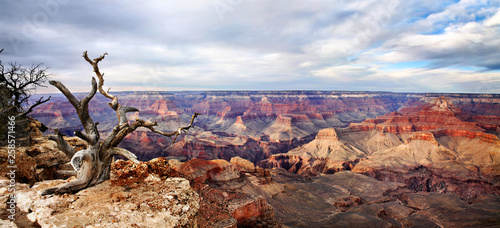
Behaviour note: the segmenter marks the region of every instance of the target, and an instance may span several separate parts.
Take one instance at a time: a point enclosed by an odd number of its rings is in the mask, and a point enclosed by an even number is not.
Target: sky
[[[4,49],[0,56],[3,62],[15,62],[28,66],[34,63],[42,63],[49,67],[50,79],[61,81],[73,92],[88,92],[93,74],[92,68],[81,56],[85,50],[92,59],[108,52],[99,69],[105,73],[105,88],[111,87],[111,91],[243,90],[321,90],[466,93],[500,93],[500,1],[466,0],[457,1],[439,0],[338,0],[334,1],[298,0],[246,0],[134,1],[130,0],[88,1],[54,0],[0,0],[0,49]],[[47,88],[37,88],[37,93],[58,93],[57,89],[47,84]]]

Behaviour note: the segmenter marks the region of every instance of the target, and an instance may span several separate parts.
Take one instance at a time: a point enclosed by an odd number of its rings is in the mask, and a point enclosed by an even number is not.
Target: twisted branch
[[[169,137],[175,136],[172,142],[172,144],[176,142],[177,137],[184,132],[185,133],[192,127],[195,119],[200,113],[193,114],[189,125],[185,127],[181,127],[176,131],[167,133],[154,128],[157,124],[156,122],[146,121],[137,118],[136,121],[129,125],[126,113],[140,111],[136,108],[127,106],[122,106],[118,101],[118,97],[110,94],[108,89],[106,92],[103,88],[104,82],[104,73],[101,73],[99,69],[98,63],[104,59],[107,53],[105,53],[99,57],[92,60],[88,57],[87,50],[83,54],[84,59],[90,64],[91,64],[96,75],[99,81],[97,87],[100,93],[106,97],[112,100],[109,104],[112,109],[116,111],[118,120],[118,124],[113,129],[111,133],[102,145],[103,151],[106,151],[115,147],[129,134],[134,131],[139,127],[145,127],[156,133]],[[101,154],[99,158],[103,159],[108,156],[105,154]]]
[[[45,103],[50,100],[51,96],[50,96],[46,99],[44,101],[42,96],[35,104],[34,104],[30,106],[28,110],[24,112],[17,115],[17,117],[24,117],[31,112],[32,112],[33,109],[37,106],[41,104]]]
[[[61,148],[69,157],[73,157],[71,162],[77,169],[77,179],[73,181],[60,186],[47,189],[41,195],[71,193],[101,183],[110,177],[109,173],[113,155],[122,155],[134,162],[138,162],[136,156],[128,150],[116,147],[127,135],[135,130],[139,127],[145,127],[156,133],[169,137],[174,136],[173,144],[178,136],[192,128],[195,118],[201,113],[194,113],[188,126],[184,127],[180,127],[177,131],[169,132],[165,132],[155,129],[156,122],[142,120],[138,118],[129,125],[126,115],[129,112],[140,111],[134,107],[122,106],[120,105],[116,96],[109,94],[109,88],[106,92],[103,88],[104,80],[103,75],[99,70],[98,63],[104,59],[107,53],[93,60],[89,59],[86,50],[83,55],[86,61],[92,65],[98,80],[98,84],[93,76],[92,81],[92,89],[88,95],[79,101],[74,96],[60,81],[50,81],[49,83],[59,89],[66,97],[75,109],[86,132],[75,131],[75,135],[86,141],[88,145],[87,149],[75,153],[74,149],[64,140],[60,131],[56,130],[55,135],[50,137],[50,139],[56,141]],[[101,143],[99,133],[97,129],[97,123],[94,123],[89,114],[88,106],[89,102],[98,91],[104,96],[111,99],[110,106],[117,113],[118,123],[114,127],[110,135]]]
[[[98,65],[98,63],[103,60],[108,53],[105,53],[99,57],[92,60],[88,57],[87,51],[86,50],[83,54],[84,59],[88,62],[93,66],[94,73],[95,73],[99,80],[98,88],[100,93],[106,97],[110,99],[114,99],[116,97],[103,90],[104,78],[103,79],[104,74],[101,74]]]
[[[172,142],[172,144],[174,144],[176,140],[177,137],[183,133],[181,132],[187,133],[189,129],[193,127],[193,124],[195,119],[198,115],[202,115],[201,114],[196,112],[192,115],[191,120],[189,125],[185,127],[179,127],[177,131],[168,132],[165,132],[155,129],[154,126],[157,126],[157,122],[145,121],[137,118],[136,121],[140,123],[140,126],[147,128],[153,132],[169,137],[175,136]]]
[[[139,163],[138,159],[137,161],[137,156],[131,152],[123,148],[115,147],[114,147],[110,149],[107,156],[110,157],[114,155],[120,155],[125,157],[131,161],[135,163]]]
[[[75,132],[76,135],[89,143],[93,145],[99,141],[99,134],[96,125],[93,121],[89,114],[88,108],[88,104],[95,94],[97,90],[97,83],[94,77],[92,79],[92,88],[88,95],[79,101],[75,98],[73,94],[60,82],[51,80],[49,83],[59,89],[66,97],[76,110],[82,125],[87,133],[85,134],[79,131]]]
[[[61,150],[65,153],[68,158],[72,158],[75,153],[76,153],[73,147],[70,146],[68,142],[64,140],[62,132],[60,132],[57,128],[53,130],[55,135],[53,135],[49,136],[49,140],[55,141]]]

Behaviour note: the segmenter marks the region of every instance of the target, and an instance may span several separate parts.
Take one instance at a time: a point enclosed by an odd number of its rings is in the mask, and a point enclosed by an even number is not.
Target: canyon
[[[407,103],[424,95],[391,93],[363,92],[297,91],[215,91],[211,92],[127,92],[117,93],[123,105],[139,108],[140,112],[127,114],[129,119],[134,119],[139,116],[143,119],[151,119],[158,122],[158,128],[165,131],[173,131],[183,124],[188,123],[193,112],[202,113],[195,122],[195,129],[186,136],[178,138],[176,143],[172,147],[170,139],[156,135],[145,129],[139,129],[122,142],[121,146],[134,152],[140,160],[148,160],[157,157],[177,156],[186,159],[198,158],[207,159],[227,159],[237,156],[256,162],[267,158],[274,153],[283,153],[312,140],[320,129],[331,127],[345,127],[354,122],[360,122],[368,118],[374,118],[396,110]],[[31,115],[52,130],[56,128],[67,135],[72,136],[74,130],[81,129],[79,119],[71,106],[63,96],[54,93],[51,101],[35,110]],[[104,136],[109,133],[116,120],[116,115],[109,107],[106,98],[98,94],[90,103],[89,109],[93,119],[99,123],[99,129]]]
[[[379,180],[406,183],[411,190],[433,192],[453,192],[464,198],[473,198],[483,194],[499,194],[500,160],[500,144],[497,111],[490,109],[488,115],[473,115],[469,112],[464,111],[449,98],[445,97],[430,98],[426,97],[394,112],[372,119],[368,119],[360,123],[352,123],[346,128],[332,128],[322,129],[313,141],[285,153],[272,155],[269,159],[257,163],[262,167],[268,168],[279,167],[294,173],[305,175],[316,175],[320,173],[334,173],[345,170],[370,176]]]
[[[124,105],[137,107],[141,112],[128,114],[129,120],[138,117],[155,120],[165,132],[187,124],[193,112],[203,113],[196,120],[193,129],[174,143],[170,139],[138,129],[119,145],[134,152],[142,162],[138,165],[128,161],[118,161],[113,164],[114,176],[107,185],[141,190],[144,184],[163,186],[163,182],[179,177],[189,181],[191,188],[184,191],[189,195],[193,190],[200,197],[196,221],[199,227],[279,227],[283,224],[289,227],[329,227],[333,223],[340,227],[370,226],[375,227],[472,227],[495,226],[500,224],[500,107],[500,94],[427,94],[370,92],[295,91],[213,91],[209,92],[122,92],[118,94]],[[65,169],[65,160],[48,152],[57,150],[53,144],[40,140],[37,145],[21,151],[29,163],[20,182],[37,183],[59,178],[65,173],[53,169]],[[57,128],[65,133],[72,146],[80,148],[82,143],[71,132],[81,129],[78,118],[64,97],[55,95],[52,100],[34,111],[32,115],[51,130]],[[90,103],[91,114],[103,135],[107,135],[116,121],[116,115],[108,106],[104,97],[97,96]],[[26,187],[27,194],[40,189]],[[44,165],[43,161],[54,161],[52,165]]]

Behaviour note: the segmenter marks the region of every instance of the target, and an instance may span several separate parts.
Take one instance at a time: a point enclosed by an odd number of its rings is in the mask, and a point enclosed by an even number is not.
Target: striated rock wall
[[[415,98],[406,94],[386,93],[311,91],[274,91],[270,92],[262,91],[216,91],[214,92],[122,92],[118,94],[123,104],[138,108],[141,112],[127,114],[131,120],[139,115],[142,119],[152,119],[159,123],[159,128],[165,131],[177,130],[177,127],[188,123],[192,112],[199,112],[204,114],[197,118],[195,124],[197,130],[190,133],[198,138],[203,138],[208,133],[218,134],[226,132],[226,136],[219,135],[220,141],[232,141],[228,144],[238,145],[237,141],[245,141],[251,139],[259,142],[262,151],[267,151],[262,155],[250,156],[245,152],[239,152],[235,155],[255,161],[255,159],[262,160],[275,153],[282,153],[301,144],[295,143],[296,139],[306,144],[303,138],[309,136],[313,137],[321,128],[332,127],[344,127],[353,122],[360,122],[367,118],[374,118],[380,115],[396,110],[406,102]],[[52,129],[58,128],[67,135],[72,135],[73,131],[81,128],[77,115],[64,97],[55,95],[49,103],[40,106],[31,114]],[[140,132],[140,128],[122,142],[122,146],[136,153],[140,160],[147,160],[159,156],[171,156],[163,152],[169,143],[152,134]],[[100,122],[99,128],[104,136],[109,133],[116,122],[116,115],[109,107],[106,99],[98,94],[91,102],[89,108],[94,121]],[[202,143],[206,153],[219,150],[209,139],[196,142]],[[206,154],[205,158],[213,159],[220,158],[219,154]],[[190,151],[190,143],[184,143],[185,150]],[[185,138],[179,136],[178,143],[182,142]],[[273,145],[279,141],[279,146]]]
[[[340,129],[322,129],[313,141],[292,150],[285,154],[272,155],[266,160],[259,162],[260,166],[268,168],[278,167],[302,175],[317,175],[321,173],[332,173],[344,170],[350,170],[370,176],[385,181],[393,181],[407,184],[409,189],[417,191],[450,192],[464,198],[474,198],[482,194],[500,194],[500,188],[498,164],[500,164],[500,141],[497,135],[488,132],[491,128],[485,129],[472,118],[459,107],[462,103],[455,105],[452,98],[439,97],[431,99],[424,99],[414,102],[398,111],[373,119],[368,119],[360,123],[352,123],[348,128]],[[496,124],[496,116],[477,118],[484,123]]]

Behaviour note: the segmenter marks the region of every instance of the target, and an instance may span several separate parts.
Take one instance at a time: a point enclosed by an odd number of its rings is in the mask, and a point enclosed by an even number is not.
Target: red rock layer
[[[207,140],[197,139],[196,138],[187,140],[182,139],[170,147],[157,154],[159,156],[180,156],[185,157],[188,159],[194,158],[207,159],[205,160],[220,159],[229,160],[233,157],[239,156],[255,163],[265,159],[274,154],[293,149],[314,139],[314,135],[303,137],[303,138],[280,142],[272,141],[255,140],[248,137],[243,145],[235,145],[225,141],[220,141],[217,137],[207,138],[212,141]],[[127,149],[135,152],[134,147],[127,147]]]
[[[284,154],[280,154],[276,155],[271,155],[268,159],[258,162],[258,166],[269,169],[274,168],[282,168],[290,172],[305,176],[315,176],[321,173],[328,174],[332,174],[339,171],[345,170],[349,170],[353,167],[352,162],[346,161],[339,165],[333,166],[328,165],[330,162],[328,158],[317,158],[313,157],[307,158],[300,156]]]
[[[262,227],[263,225],[267,227],[278,227],[279,223],[275,220],[273,207],[269,205],[264,198],[246,194],[239,190],[243,185],[249,184],[246,174],[252,176],[258,179],[262,179],[261,183],[265,184],[270,181],[270,174],[262,169],[254,169],[250,173],[239,171],[230,163],[224,160],[208,160],[194,159],[185,163],[170,162],[164,158],[157,158],[150,161],[137,164],[127,161],[119,161],[112,164],[111,172],[115,175],[111,182],[116,185],[125,186],[132,188],[142,182],[152,174],[159,178],[174,177],[182,177],[190,180],[191,186],[200,195],[200,208],[197,218],[198,227]]]
[[[450,99],[444,97],[434,98],[434,101],[429,103],[416,102],[413,106],[406,107],[399,111],[393,112],[375,119],[368,119],[360,123],[351,123],[349,129],[357,131],[365,131],[376,130],[385,133],[395,133],[400,134],[414,132],[431,132],[436,137],[447,135],[457,137],[478,138],[485,142],[494,143],[498,142],[498,137],[484,132],[487,130],[497,129],[496,121],[497,117],[493,117],[489,118],[484,116],[478,118],[483,124],[479,124],[475,122],[464,121],[458,118],[465,115],[460,109],[453,105]],[[423,137],[420,139],[433,141],[433,137]],[[490,125],[484,124],[489,121]],[[481,126],[487,126],[486,129]]]
[[[269,159],[257,163],[262,167],[271,168],[278,167],[294,173],[310,176],[320,173],[333,173],[343,170],[347,170],[368,175],[380,180],[401,182],[406,183],[409,189],[417,191],[433,191],[454,193],[466,198],[473,198],[481,194],[500,194],[498,186],[498,167],[493,165],[498,159],[498,146],[500,141],[497,136],[486,132],[492,129],[484,129],[476,122],[466,121],[474,119],[453,104],[450,99],[441,97],[430,101],[419,101],[398,111],[373,119],[368,119],[358,124],[351,124],[348,128],[328,131],[322,130],[317,134],[316,139],[329,140],[338,140],[349,148],[363,150],[366,155],[355,161],[331,161],[327,158],[310,157],[320,148],[306,145],[308,151],[303,156],[288,154],[272,155]],[[497,117],[482,116],[474,120],[497,126]],[[474,144],[478,145],[478,151],[474,153]],[[335,150],[330,153],[341,153]],[[381,132],[374,134],[373,130]]]
[[[236,219],[238,227],[256,227],[262,224],[267,224],[270,228],[278,225],[274,218],[274,209],[267,202],[264,198],[252,196],[243,193],[237,190],[242,186],[248,184],[247,180],[244,173],[239,171],[230,163],[224,160],[210,160],[193,159],[179,166],[179,174],[191,180],[192,185],[200,194],[202,201],[200,207],[199,225],[202,227],[208,227],[220,223],[225,222],[232,218]],[[257,169],[249,174],[262,179],[270,178],[270,174],[265,172],[261,169]]]

